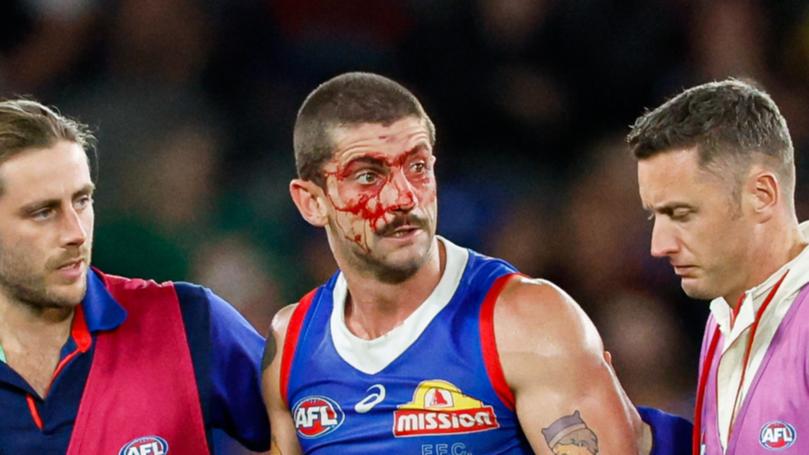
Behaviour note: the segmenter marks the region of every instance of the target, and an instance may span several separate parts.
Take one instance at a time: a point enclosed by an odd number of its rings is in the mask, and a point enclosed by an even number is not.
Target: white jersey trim
[[[339,356],[354,368],[366,374],[376,374],[389,365],[412,345],[437,315],[450,301],[457,289],[468,261],[469,252],[441,237],[437,237],[446,248],[446,265],[445,270],[438,284],[428,298],[400,325],[380,337],[370,340],[359,338],[349,331],[345,322],[345,302],[347,294],[347,283],[342,273],[338,276],[333,293],[333,307],[330,319],[330,328],[335,349]]]

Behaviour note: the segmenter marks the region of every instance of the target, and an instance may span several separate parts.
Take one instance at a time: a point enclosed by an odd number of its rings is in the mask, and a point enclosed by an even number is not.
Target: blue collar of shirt
[[[102,279],[94,269],[90,268],[87,274],[87,291],[82,303],[86,324],[89,331],[94,332],[113,329],[119,326],[126,318],[127,312],[119,303],[115,301],[106,288]]]

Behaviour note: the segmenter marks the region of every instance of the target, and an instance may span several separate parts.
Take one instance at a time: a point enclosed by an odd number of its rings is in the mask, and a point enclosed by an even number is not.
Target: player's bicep
[[[585,314],[569,296],[548,282],[520,278],[512,282],[504,289],[495,307],[495,333],[500,360],[506,380],[514,395],[518,420],[533,449],[540,454],[577,454],[604,453],[637,454],[641,429],[639,417],[625,395],[605,357],[599,335]]]
[[[288,320],[295,306],[291,305],[281,310],[274,318],[270,335],[267,340],[263,361],[262,386],[264,399],[271,425],[272,448],[270,454],[296,455],[302,453],[297,439],[295,427],[289,410],[281,394],[280,387],[280,378],[283,346]]]
[[[515,391],[516,412],[521,426],[535,452],[542,454],[579,454],[614,453],[627,454],[638,453],[637,418],[632,407],[623,399],[623,394],[608,365],[604,362],[600,364],[580,365],[567,368],[554,368],[536,376],[534,380],[529,379]],[[592,359],[578,359],[591,363]]]

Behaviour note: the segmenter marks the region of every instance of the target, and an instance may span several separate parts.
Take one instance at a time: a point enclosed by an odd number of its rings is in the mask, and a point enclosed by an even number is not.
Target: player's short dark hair
[[[687,89],[655,109],[645,113],[636,120],[627,138],[630,150],[637,159],[641,160],[674,150],[691,149],[696,147],[700,166],[707,167],[716,161],[749,164],[755,155],[768,157],[773,169],[784,181],[784,189],[794,193],[795,170],[794,165],[794,152],[787,125],[776,104],[766,92],[750,83],[735,79],[708,83]]]
[[[75,143],[81,146],[87,155],[91,169],[95,169],[96,163],[95,148],[96,140],[89,127],[82,123],[64,116],[57,111],[33,100],[21,98],[0,100],[0,163],[20,152],[30,149],[47,148],[60,141],[67,141]]]
[[[299,178],[323,184],[321,166],[333,156],[334,148],[331,132],[335,127],[349,127],[367,123],[387,126],[406,117],[413,116],[424,120],[429,131],[431,143],[435,143],[435,130],[434,125],[418,100],[411,92],[395,81],[377,74],[361,72],[350,72],[335,77],[323,83],[307,96],[298,113],[295,124],[293,140],[297,173]]]

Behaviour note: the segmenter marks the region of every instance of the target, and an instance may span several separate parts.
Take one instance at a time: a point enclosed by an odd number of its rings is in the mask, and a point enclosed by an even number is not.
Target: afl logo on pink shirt
[[[771,450],[783,450],[793,445],[796,439],[796,432],[793,426],[788,423],[780,421],[772,421],[765,424],[762,428],[759,436],[760,444],[765,448]]]
[[[161,437],[152,435],[140,437],[129,442],[122,447],[117,455],[166,455],[169,451],[169,447],[167,441]]]
[[[334,431],[343,423],[345,415],[339,405],[333,400],[324,396],[308,396],[298,401],[293,408],[292,413],[297,433],[303,438],[309,439],[321,437]]]

